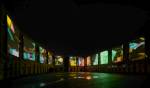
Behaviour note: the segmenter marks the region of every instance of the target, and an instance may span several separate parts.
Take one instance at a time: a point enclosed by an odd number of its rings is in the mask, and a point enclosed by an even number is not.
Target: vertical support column
[[[101,69],[101,56],[99,51],[98,56],[98,71],[102,70]]]
[[[109,49],[108,52],[108,64],[111,65],[112,63],[112,49]]]
[[[84,57],[84,71],[87,71],[87,57]]]
[[[55,57],[56,56],[52,55],[52,64],[55,69]]]
[[[22,60],[23,60],[23,55],[24,49],[23,51],[24,45],[24,41],[23,34],[21,33],[19,33],[19,59]]]
[[[39,45],[36,44],[35,47],[36,54],[35,57],[36,60],[34,60],[38,63],[40,63],[40,54],[39,49]]]
[[[47,69],[48,64],[48,60],[49,58],[48,53],[48,49],[46,52],[46,61],[45,65],[46,63],[45,68],[45,72],[47,72],[48,68]]]
[[[24,48],[23,50],[24,46],[24,40],[23,35],[20,31],[19,36],[19,64],[18,62],[19,66],[19,74],[18,72],[19,75],[23,74],[22,68],[23,70],[22,66],[23,66],[22,60],[23,62],[23,56]]]
[[[129,43],[127,42],[128,43],[124,43],[123,46],[123,62],[124,62],[126,67],[124,68],[126,68],[126,72],[129,72],[129,68],[130,70],[129,65],[130,65],[129,60]]]
[[[53,54],[52,57],[53,59],[52,60],[53,70],[55,73],[56,70],[55,59],[56,58]]]
[[[93,66],[93,59],[94,55],[91,55],[91,66]]]
[[[78,55],[76,58],[76,72],[78,72],[78,65],[79,67],[78,62]]]
[[[93,55],[95,54],[91,55],[91,66],[90,70],[93,71],[93,68],[94,64],[93,66],[94,59],[92,59],[96,57]]]
[[[46,51],[46,52],[46,63],[44,64],[48,64],[48,58],[49,60],[48,51]]]
[[[112,49],[109,49],[108,52],[108,68],[109,72],[112,72]]]
[[[68,72],[69,68],[69,57],[65,56],[64,59],[64,71],[67,72]]]
[[[40,72],[40,68],[39,64],[40,62],[40,58],[39,45],[36,44],[35,47],[35,71],[34,69],[35,73],[35,74],[39,74]]]

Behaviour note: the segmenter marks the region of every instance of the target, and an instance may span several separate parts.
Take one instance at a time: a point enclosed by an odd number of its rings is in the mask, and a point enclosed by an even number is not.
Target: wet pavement
[[[13,80],[11,83],[11,87],[9,88],[150,88],[145,86],[148,86],[148,78],[146,76],[142,75],[127,75],[115,74],[103,73],[99,73],[81,72],[71,72],[69,73],[53,73],[41,75],[29,77],[19,78],[21,79]]]

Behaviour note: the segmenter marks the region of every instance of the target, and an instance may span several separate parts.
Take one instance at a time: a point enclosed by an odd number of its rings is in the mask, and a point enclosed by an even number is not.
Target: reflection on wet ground
[[[54,73],[42,75],[31,77],[27,77],[15,80],[12,81],[12,88],[143,88],[144,86],[145,80],[147,79],[146,76],[132,75],[123,75],[117,74],[99,73],[81,72],[72,72],[68,73]]]

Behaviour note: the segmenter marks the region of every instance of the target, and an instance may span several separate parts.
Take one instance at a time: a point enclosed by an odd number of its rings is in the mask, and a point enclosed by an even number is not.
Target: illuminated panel
[[[93,65],[98,65],[98,54],[95,54],[93,58],[92,57],[93,61]]]
[[[23,58],[27,60],[31,60],[35,61],[35,43],[32,42],[29,38],[25,37],[24,38],[24,51]]]
[[[13,42],[14,40],[13,33],[11,32],[9,28],[8,27],[8,33],[9,37]]]
[[[101,60],[101,64],[108,64],[108,51],[104,51],[100,53]]]
[[[8,44],[8,50],[9,54],[13,55],[14,56],[19,57],[19,31],[15,29],[12,21],[10,17],[7,15],[7,28],[8,36],[7,34],[8,38],[7,36],[8,40],[7,38]]]
[[[122,62],[123,60],[123,45],[119,47],[117,47],[112,49],[112,61],[113,63]]]
[[[48,53],[48,64],[52,64],[52,58],[53,60],[52,55],[49,51]]]
[[[44,48],[40,47],[39,46],[40,54],[40,63],[46,63],[46,57],[47,59],[46,54],[46,50]]]
[[[78,57],[78,66],[84,66],[84,58],[82,57]]]
[[[91,66],[91,57],[89,55],[87,58],[87,66]]]
[[[132,60],[137,60],[144,59],[146,57],[145,50],[145,38],[143,37],[141,37],[137,39],[130,42],[129,45],[129,59]]]
[[[55,61],[55,65],[63,65],[63,57],[59,56],[56,56]]]
[[[19,51],[15,50],[17,49],[10,48],[9,51],[9,53],[17,57],[19,57]]]
[[[77,61],[76,63],[76,57],[71,57],[69,58],[70,66],[76,66]]]
[[[112,51],[112,61],[116,60],[115,59],[115,58],[117,51],[113,50]]]

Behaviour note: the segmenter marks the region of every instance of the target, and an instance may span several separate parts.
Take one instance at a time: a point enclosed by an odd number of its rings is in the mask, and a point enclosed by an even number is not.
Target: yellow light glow
[[[63,62],[63,58],[60,57],[58,60],[59,62]]]
[[[91,57],[89,55],[87,58],[87,66],[90,66],[91,64]]]
[[[14,25],[13,25],[12,21],[8,15],[7,16],[7,24],[9,28],[9,30],[10,28],[12,32],[15,33]]]
[[[70,65],[72,66],[76,66],[76,57],[70,57]]]
[[[140,39],[144,41],[146,39],[144,37],[140,37]]]
[[[9,16],[7,14],[7,24],[10,29],[11,27],[12,22]]]
[[[92,79],[91,76],[87,76],[86,78],[87,80],[91,80]]]
[[[75,77],[78,75],[76,74],[71,74],[68,76]]]
[[[123,56],[119,56],[118,58],[117,56],[117,60],[114,62],[119,62],[123,61]]]

